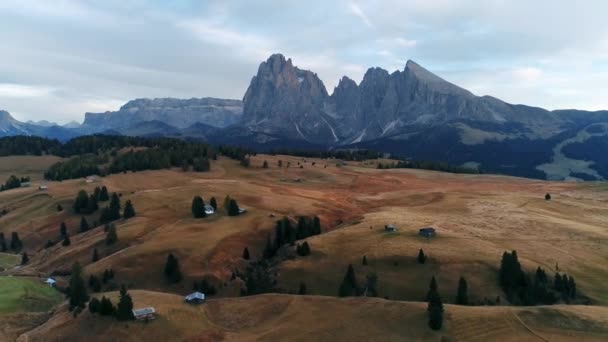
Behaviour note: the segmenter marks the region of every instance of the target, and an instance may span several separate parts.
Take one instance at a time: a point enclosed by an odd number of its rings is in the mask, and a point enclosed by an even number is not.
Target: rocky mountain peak
[[[470,97],[474,96],[472,93],[445,80],[431,72],[412,60],[408,60],[404,69],[404,73],[410,77],[427,86],[429,90],[440,93],[458,95]]]

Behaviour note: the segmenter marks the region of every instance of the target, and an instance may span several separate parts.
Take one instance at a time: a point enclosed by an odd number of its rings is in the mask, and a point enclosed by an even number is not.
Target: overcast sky
[[[368,67],[379,66],[391,71],[402,69],[409,58],[444,78],[479,95],[492,95],[512,103],[521,103],[548,108],[608,109],[608,1],[478,0],[315,1],[198,1],[178,0],[174,1],[112,0],[97,1],[47,0],[1,0],[0,5],[0,107],[21,120],[82,121],[84,112],[115,110],[130,99],[145,97],[213,97],[241,99],[260,62],[276,51],[292,58],[295,65],[318,73],[330,93],[343,74],[359,82]]]

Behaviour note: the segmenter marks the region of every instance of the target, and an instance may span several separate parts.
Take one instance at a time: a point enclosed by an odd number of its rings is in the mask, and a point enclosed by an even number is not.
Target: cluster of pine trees
[[[115,308],[110,299],[103,296],[101,300],[94,298],[89,302],[88,306],[90,313],[96,313],[102,316],[113,316],[120,321],[125,321],[134,320],[133,311],[133,301],[131,297],[128,293],[126,287],[122,284],[119,295],[119,301]]]
[[[405,168],[438,171],[454,173],[473,174],[478,174],[483,173],[478,169],[465,167],[461,166],[452,165],[444,162],[428,161],[397,161],[399,162],[387,163],[377,163],[377,169]]]
[[[52,165],[45,174],[45,178],[51,180],[61,180],[79,178],[94,174],[101,175],[131,171],[153,170],[174,167],[180,167],[186,171],[191,169],[197,172],[205,172],[210,170],[210,159],[216,159],[218,153],[240,160],[250,152],[238,147],[221,146],[216,149],[207,144],[196,141],[187,141],[169,138],[152,138],[99,135],[93,135],[75,138],[62,145],[52,149],[52,153],[64,157],[73,157],[68,160]],[[118,153],[119,149],[132,148],[128,153]],[[102,168],[98,165],[110,163]],[[135,147],[144,147],[135,151]]]
[[[109,206],[102,208],[99,219],[102,224],[108,223],[117,220],[121,218],[121,214],[120,211],[122,207],[119,195],[114,192],[111,196]],[[125,207],[126,216],[133,217],[135,213],[132,203],[128,200]],[[123,211],[123,217],[125,216]]]
[[[92,175],[98,175],[102,174],[99,165],[107,163],[110,159],[104,155],[100,156],[94,155],[83,155],[81,156],[75,156],[65,161],[58,162],[50,166],[48,170],[44,174],[45,179],[59,181],[71,179],[81,178]]]
[[[577,293],[576,288],[576,283],[573,277],[556,273],[553,283],[549,278],[544,270],[539,266],[535,273],[531,275],[524,272],[521,267],[516,250],[510,253],[505,251],[502,257],[499,277],[500,285],[506,294],[509,301],[514,304],[519,305],[549,305],[554,304],[561,299],[567,302],[576,298]]]
[[[225,211],[226,215],[231,216],[238,216],[240,213],[240,209],[236,200],[227,195],[224,200],[223,206]]]
[[[277,282],[276,279],[276,273],[271,270],[271,263],[267,260],[263,259],[261,260],[255,261],[248,264],[244,274],[239,275],[245,282],[245,287],[241,291],[241,295],[246,296],[275,292]]]
[[[82,214],[90,214],[98,210],[99,206],[99,202],[104,202],[109,200],[108,189],[104,186],[100,187],[96,187],[93,193],[89,195],[87,193],[85,190],[80,190],[77,195],[76,199],[74,200],[73,209],[75,213]]]
[[[321,229],[320,220],[317,216],[311,217],[301,216],[297,218],[297,224],[295,228],[288,217],[284,217],[280,220],[276,221],[274,233],[274,240],[269,234],[268,236],[266,245],[264,251],[264,258],[269,259],[275,256],[278,250],[283,246],[287,244],[291,245],[295,245],[295,241],[307,238],[312,236],[321,234]],[[309,247],[308,250],[310,252]]]
[[[18,233],[16,232],[12,232],[11,235],[11,239],[9,244],[8,245],[3,232],[0,232],[0,251],[3,252],[11,251],[15,253],[19,253],[23,248],[23,244],[19,237]]]
[[[14,175],[10,175],[4,184],[0,184],[0,192],[16,188],[20,188],[22,184],[30,181],[30,177],[20,177],[20,178]]]

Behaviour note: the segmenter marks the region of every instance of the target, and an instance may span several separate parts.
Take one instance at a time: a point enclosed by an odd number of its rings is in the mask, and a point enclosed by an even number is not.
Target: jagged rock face
[[[138,123],[150,121],[160,121],[177,128],[185,128],[197,123],[202,123],[217,127],[225,127],[239,121],[242,114],[242,102],[238,100],[229,100],[212,98],[188,99],[162,98],[158,99],[139,99],[130,101],[121,107],[119,111],[100,113],[86,113],[83,125],[101,130],[112,129],[119,129],[132,126]]]
[[[411,126],[433,126],[459,121],[480,121],[500,124],[506,122],[520,122],[534,127],[533,122],[542,122],[556,127],[562,124],[554,120],[549,123],[545,120],[551,116],[547,111],[509,105],[499,100],[487,97],[478,97],[463,89],[440,78],[412,61],[408,61],[403,71],[397,71],[391,74],[380,68],[369,68],[359,86],[346,76],[342,78],[330,97],[316,74],[294,67],[291,60],[277,53],[261,64],[244,97],[243,125],[254,130],[317,143],[334,144],[356,143],[395,134]],[[534,111],[533,119],[527,114]]]
[[[275,54],[261,64],[256,75],[252,80],[244,98],[243,124],[256,130],[268,133],[282,134],[295,138],[318,142],[328,142],[334,140],[330,127],[323,115],[322,109],[328,94],[323,84],[316,74],[306,70],[301,70],[293,66],[291,59],[287,60],[281,55]]]

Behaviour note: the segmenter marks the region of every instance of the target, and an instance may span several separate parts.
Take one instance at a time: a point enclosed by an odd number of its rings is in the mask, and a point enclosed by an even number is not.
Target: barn
[[[136,320],[154,320],[156,317],[156,312],[154,308],[152,307],[146,307],[148,308],[134,309],[132,311],[134,316]]]
[[[204,302],[205,298],[205,294],[204,294],[200,292],[194,292],[185,297],[185,302],[189,303],[190,304],[200,304]]]
[[[397,231],[397,227],[393,224],[389,224],[385,225],[385,231],[388,232],[395,232]]]
[[[419,229],[419,235],[425,237],[429,238],[430,237],[434,237],[436,234],[435,228],[431,227],[427,227]]]

